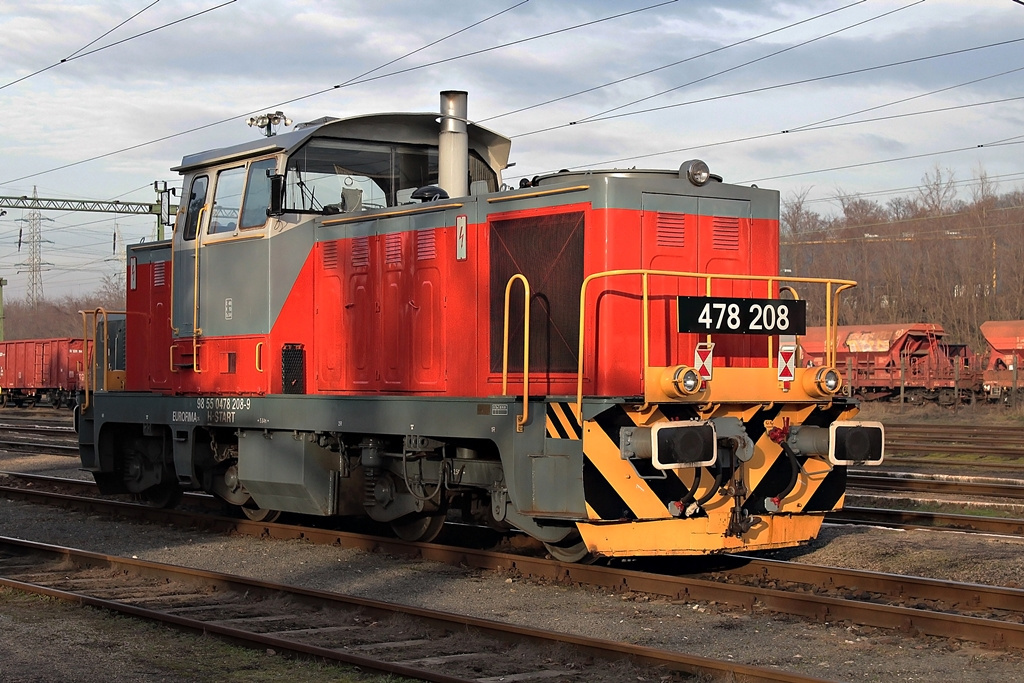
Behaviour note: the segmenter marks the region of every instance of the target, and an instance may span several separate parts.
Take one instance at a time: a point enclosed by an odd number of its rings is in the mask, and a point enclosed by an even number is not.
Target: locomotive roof
[[[319,137],[437,146],[439,137],[438,113],[385,113],[364,115],[341,119],[326,117],[313,122],[297,125],[293,131],[222,148],[214,149],[184,156],[180,165],[170,170],[183,172],[193,169],[269,153],[284,152],[291,153],[314,136]],[[506,168],[511,146],[511,140],[475,123],[468,123],[469,146],[496,172]]]

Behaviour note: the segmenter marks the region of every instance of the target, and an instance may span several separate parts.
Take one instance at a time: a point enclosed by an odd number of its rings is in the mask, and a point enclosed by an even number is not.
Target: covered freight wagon
[[[934,401],[949,405],[959,396],[961,400],[971,400],[978,381],[973,355],[966,346],[946,343],[943,326],[933,323],[898,323],[890,324],[843,326],[836,327],[837,354],[836,365],[843,377],[849,392],[866,400],[899,400],[901,395],[906,402]],[[801,341],[804,364],[810,367],[823,365],[826,334],[825,327],[810,327]]]
[[[1019,369],[1020,360],[1024,357],[1024,320],[1010,320],[1008,321],[988,321],[981,324],[980,329],[988,345],[988,350],[983,370],[982,387],[987,400],[1009,402],[1022,390]]]

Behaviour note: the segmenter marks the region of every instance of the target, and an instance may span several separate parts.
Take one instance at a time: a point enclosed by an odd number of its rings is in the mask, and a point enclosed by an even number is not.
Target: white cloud
[[[656,68],[849,4],[843,0],[777,0],[769,2],[678,2],[630,16],[330,92],[279,107],[279,103],[341,83],[516,3],[404,0],[385,3],[339,3],[326,0],[242,1],[54,68],[0,90],[4,118],[0,133],[0,194],[27,195],[38,184],[41,196],[110,198],[173,176],[168,170],[186,154],[245,141],[255,135],[241,117],[251,111],[282,107],[296,121],[381,111],[436,110],[440,89],[469,90],[471,119],[486,118]],[[1024,42],[1012,45],[853,76],[563,128],[513,141],[511,177],[773,133],[1024,65]],[[672,104],[1020,37],[1024,7],[1007,0],[931,0],[880,20],[656,98],[634,108]],[[1020,106],[1010,103],[772,137],[614,163],[620,167],[674,166],[697,155],[730,181],[779,176],[975,145],[1021,134]],[[761,39],[580,96],[484,123],[501,133],[519,133],[567,123],[694,80],[910,3],[881,0],[864,3]],[[133,0],[79,0],[0,4],[0,86],[60,61],[146,5]],[[641,1],[531,2],[374,74],[389,73],[654,4]],[[762,182],[787,194],[813,185],[811,197],[913,186],[937,163],[967,178],[980,162],[991,176],[1021,171],[1019,147],[1009,146]],[[869,117],[1024,95],[1024,71],[862,115]],[[67,262],[114,270],[106,261],[113,220],[104,224],[54,231],[54,247]],[[99,47],[216,5],[216,0],[159,3],[92,47]],[[233,121],[67,169],[10,181],[225,119]],[[19,260],[7,251],[19,225],[13,212],[0,219],[0,272]],[[122,219],[126,239],[149,235],[149,219]],[[153,193],[143,188],[124,199],[150,202]],[[90,214],[61,219],[67,225],[103,218]],[[73,287],[73,277],[54,274],[54,287]],[[25,275],[5,274],[15,296]]]

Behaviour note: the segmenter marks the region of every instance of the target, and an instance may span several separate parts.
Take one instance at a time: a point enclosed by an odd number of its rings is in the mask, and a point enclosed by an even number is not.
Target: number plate
[[[682,333],[693,333],[787,335],[802,335],[806,333],[806,300],[699,297],[679,296],[677,300],[678,331]]]

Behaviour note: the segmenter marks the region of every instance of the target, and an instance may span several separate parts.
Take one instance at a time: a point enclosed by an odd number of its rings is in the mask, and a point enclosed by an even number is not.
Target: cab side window
[[[270,199],[270,180],[267,173],[273,174],[276,169],[276,159],[264,159],[250,164],[248,174],[239,228],[244,229],[262,227],[266,222]]]
[[[208,234],[214,234],[234,231],[238,226],[242,196],[242,189],[245,176],[245,167],[241,166],[222,171],[218,174],[211,220],[209,224]]]
[[[206,198],[209,181],[208,176],[197,176],[192,182],[185,222],[183,237],[184,240],[195,240],[198,230],[198,224],[200,217],[200,212],[206,202]]]

